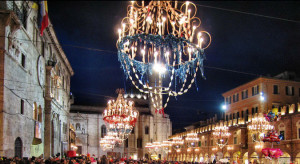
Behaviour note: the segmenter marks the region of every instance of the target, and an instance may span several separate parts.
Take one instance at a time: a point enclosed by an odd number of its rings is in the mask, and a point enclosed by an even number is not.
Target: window
[[[132,134],[134,134],[134,130],[135,128],[133,126],[131,133]]]
[[[211,140],[210,146],[213,146],[213,140]]]
[[[234,144],[237,144],[237,137],[234,137]]]
[[[22,53],[21,63],[22,67],[26,68],[25,67],[25,59],[26,59],[24,54]]]
[[[233,95],[233,102],[235,102],[239,101],[239,94],[237,93]]]
[[[246,111],[242,111],[241,113],[241,117],[244,118],[244,112]]]
[[[26,7],[24,5],[22,8],[22,13],[23,11],[22,15],[22,19],[21,19],[24,29],[27,29],[27,16],[28,16]]]
[[[278,85],[273,85],[273,94],[279,94],[278,89]]]
[[[259,86],[257,85],[253,87],[252,88],[252,96],[257,95],[259,92]]]
[[[139,138],[137,140],[137,148],[142,148],[142,140],[143,139]]]
[[[245,121],[248,121],[249,110],[247,108],[245,115]]]
[[[125,147],[128,148],[128,137],[125,141]]]
[[[244,90],[243,92],[242,90],[242,99],[244,99],[248,98],[248,90]]]
[[[67,132],[67,123],[63,122],[63,134],[66,134]]]
[[[226,115],[226,121],[228,121],[228,115]]]
[[[292,86],[286,86],[286,95],[293,96],[294,94],[294,87]]]
[[[282,140],[285,140],[285,136],[284,131],[280,131],[280,135],[284,136],[282,138]]]
[[[41,122],[42,122],[42,109],[40,105],[38,108],[38,121]]]
[[[23,114],[24,114],[24,100],[21,99],[21,104],[20,113]]]
[[[237,112],[237,119],[239,119],[240,115],[239,117],[239,112]]]
[[[198,142],[198,147],[201,147],[201,141]],[[300,129],[299,127],[299,131],[300,133]]]
[[[236,119],[235,114],[234,112],[233,115],[233,119]]]
[[[226,103],[227,104],[231,104],[231,96],[226,97],[226,101],[225,99]]]
[[[146,135],[149,134],[149,127],[147,125],[145,128],[145,133]]]
[[[205,141],[205,146],[207,146],[207,141]]]
[[[298,139],[300,139],[300,128],[298,128]]]
[[[106,134],[106,127],[107,126],[103,125],[101,127],[101,138],[105,138],[104,137]],[[128,142],[128,141],[127,140],[127,142]]]

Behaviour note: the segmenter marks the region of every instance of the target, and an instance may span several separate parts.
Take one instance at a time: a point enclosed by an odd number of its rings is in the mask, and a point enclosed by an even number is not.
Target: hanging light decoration
[[[127,17],[123,18],[120,29],[118,30],[119,38],[117,42],[118,54],[118,58],[124,71],[125,75],[140,92],[148,94],[156,109],[161,109],[166,108],[170,96],[174,96],[181,95],[187,92],[195,81],[197,72],[200,69],[202,75],[204,78],[203,60],[205,59],[204,50],[210,45],[211,39],[209,32],[198,30],[201,23],[200,19],[196,17],[197,7],[192,2],[187,2],[180,4],[176,1],[150,1],[146,7],[144,2],[132,1],[132,4],[128,6],[128,10]],[[168,96],[164,105],[161,102],[163,93]]]
[[[171,141],[163,141],[161,145],[161,148],[166,152],[164,153],[168,153],[170,149],[170,148],[172,145]]]
[[[247,127],[250,132],[252,136],[253,141],[257,142],[261,142],[262,141],[264,137],[264,133],[270,130],[274,129],[274,126],[269,123],[264,116],[260,113],[259,114],[257,117],[252,118],[252,120],[248,125]]]
[[[175,137],[171,139],[173,140],[171,142],[173,149],[177,150],[176,151],[180,149],[184,143],[184,140],[180,137]]]
[[[186,139],[185,137],[185,142],[186,142],[188,147],[196,147],[197,143],[199,140],[197,133],[188,133]]]
[[[213,132],[213,136],[216,140],[216,144],[221,148],[223,148],[228,142],[228,138],[230,137],[231,133],[229,132],[229,128],[221,122],[219,126],[216,126]]]
[[[129,101],[125,100],[123,96],[124,91],[123,89],[119,89],[117,90],[118,96],[116,100],[110,100],[109,99],[107,108],[104,110],[103,115],[103,120],[105,121],[108,132],[114,132],[119,139],[123,140],[127,139],[135,125],[138,115],[138,111],[135,110],[133,105],[133,101]]]
[[[100,146],[105,150],[109,149],[113,149],[115,145],[116,145],[123,142],[122,141],[122,140],[117,137],[117,133],[112,132],[108,132],[107,135],[100,139]]]

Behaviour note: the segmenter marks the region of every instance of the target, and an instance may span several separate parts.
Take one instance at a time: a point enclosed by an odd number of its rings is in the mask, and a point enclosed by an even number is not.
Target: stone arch
[[[223,159],[223,153],[221,152],[217,152],[216,155],[216,161],[220,161],[218,160]]]
[[[289,164],[291,161],[291,157],[287,152],[283,152],[283,155],[279,158],[278,159],[278,163],[283,163],[281,164],[285,163]]]
[[[279,124],[278,127],[278,132],[277,130],[278,134],[281,134],[283,131],[284,139],[285,141],[286,139],[286,127],[284,123],[283,122]]]
[[[208,157],[208,153],[205,153],[204,158],[204,162],[208,162],[209,158]]]
[[[240,159],[241,152],[240,151],[236,151],[238,152],[233,153],[233,161],[235,161],[239,163],[241,162],[238,162]]]
[[[300,164],[300,152],[296,155],[295,162],[296,164]]]
[[[15,156],[19,156],[17,157],[22,158],[22,155],[23,151],[22,153],[23,148],[23,144],[21,138],[19,137],[17,137],[15,141]]]
[[[184,161],[190,162],[190,154],[187,154],[186,156],[186,160]]]
[[[259,162],[259,157],[257,153],[255,152],[253,152],[250,156],[250,162],[254,163],[254,161]]]
[[[216,159],[216,155],[215,154],[211,154],[210,158],[210,162],[212,162]]]
[[[81,128],[81,127],[80,123],[76,123],[76,128],[75,126],[76,130],[80,130]]]
[[[201,153],[200,152],[199,158],[199,162],[204,162],[203,154]]]
[[[300,127],[300,121],[299,119],[296,123],[297,131],[297,139],[300,139],[300,133],[299,135]]]

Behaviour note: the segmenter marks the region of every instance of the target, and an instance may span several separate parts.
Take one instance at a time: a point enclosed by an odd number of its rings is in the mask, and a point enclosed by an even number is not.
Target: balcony
[[[6,9],[14,12],[26,30],[26,25],[28,14],[27,10],[29,7],[28,8],[28,3],[27,3],[24,1],[6,1]],[[27,6],[24,5],[26,4]]]

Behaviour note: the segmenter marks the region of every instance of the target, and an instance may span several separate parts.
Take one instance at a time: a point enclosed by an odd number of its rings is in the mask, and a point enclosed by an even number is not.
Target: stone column
[[[51,87],[51,73],[52,67],[50,66],[46,66],[46,77],[45,86],[46,84],[45,91],[46,94],[45,99],[45,105],[44,110],[45,108],[45,113],[44,138],[44,156],[45,158],[49,158],[51,155],[51,146],[52,148],[51,141],[51,136],[52,138],[51,131],[51,117],[52,110],[51,103],[52,99],[50,95]]]

